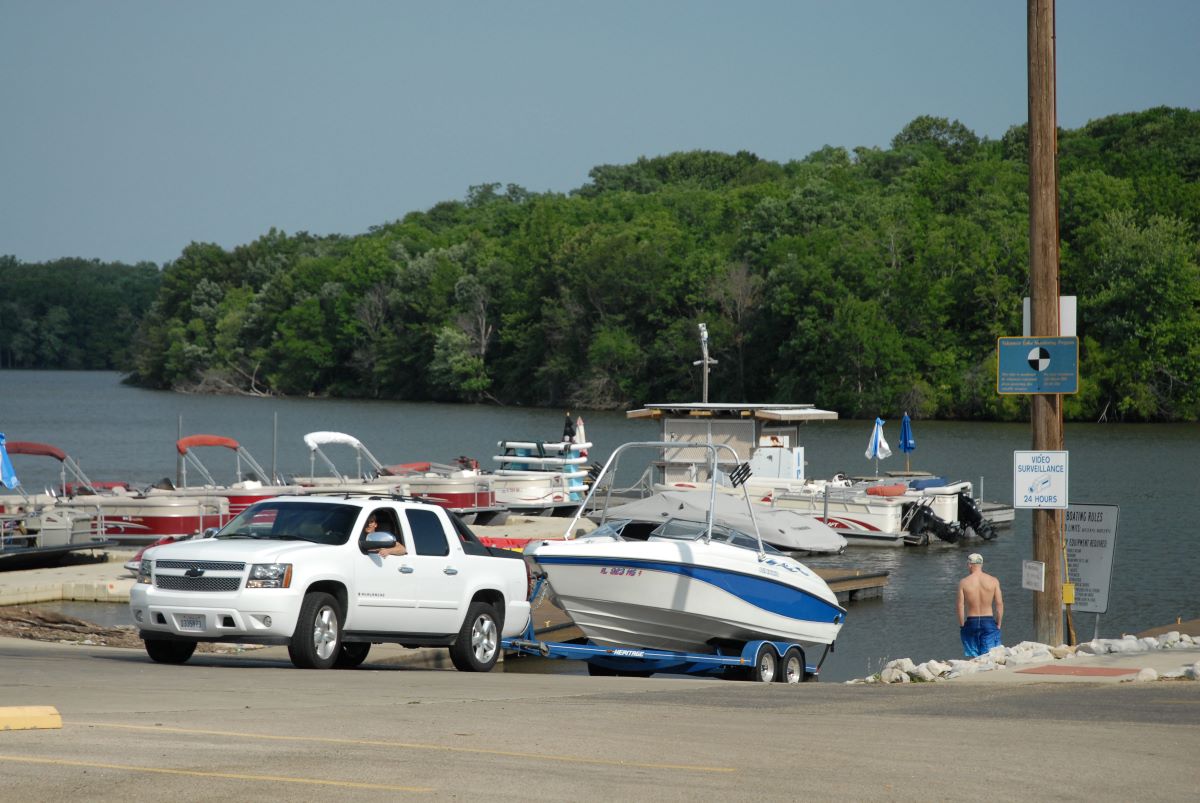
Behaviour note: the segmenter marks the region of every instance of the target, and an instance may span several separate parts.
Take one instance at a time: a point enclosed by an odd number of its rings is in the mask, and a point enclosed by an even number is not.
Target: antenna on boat
[[[709,374],[709,366],[717,364],[717,360],[709,358],[708,351],[708,333],[706,323],[701,322],[699,326],[701,345],[702,359],[693,362],[693,365],[703,365],[702,403],[708,403]]]

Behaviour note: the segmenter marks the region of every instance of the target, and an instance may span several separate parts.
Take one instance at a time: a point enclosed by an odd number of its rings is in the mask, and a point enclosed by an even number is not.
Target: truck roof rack
[[[323,489],[319,490],[303,490],[294,495],[301,496],[340,497],[345,499],[356,498],[364,498],[369,500],[414,502],[428,505],[433,503],[426,499],[398,494],[390,494],[373,491],[346,489],[338,490]]]

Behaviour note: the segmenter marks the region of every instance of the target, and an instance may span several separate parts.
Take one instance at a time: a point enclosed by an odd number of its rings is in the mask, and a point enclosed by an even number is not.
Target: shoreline
[[[1102,639],[1097,642],[1083,642],[1075,648],[1035,645],[1031,642],[1001,648],[1006,654],[993,656],[986,666],[955,658],[918,662],[905,658],[893,660],[873,677],[853,679],[845,683],[879,686],[917,682],[986,682],[1117,681],[1181,678],[1195,679],[1198,673],[1185,671],[1200,663],[1200,619],[1150,627],[1124,639]],[[127,603],[136,578],[123,566],[138,550],[132,547],[72,554],[58,566],[0,572],[0,636],[100,646],[140,647],[140,641],[132,625],[108,627],[50,611],[37,611],[36,606],[46,603],[69,602]],[[536,517],[512,515],[503,525],[471,526],[476,535],[529,541],[564,537],[570,517]],[[236,645],[218,645],[212,651],[239,653],[252,650]],[[1166,634],[1174,633],[1173,649],[1155,648]],[[577,530],[589,531],[596,525],[585,519],[577,523]],[[1035,668],[1039,674],[1025,674]]]

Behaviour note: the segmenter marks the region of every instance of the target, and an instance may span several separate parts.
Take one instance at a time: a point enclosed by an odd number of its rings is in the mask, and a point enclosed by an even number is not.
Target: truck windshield
[[[358,506],[308,502],[265,500],[249,507],[218,532],[216,538],[269,538],[303,540],[321,544],[338,545],[347,543],[360,510]]]

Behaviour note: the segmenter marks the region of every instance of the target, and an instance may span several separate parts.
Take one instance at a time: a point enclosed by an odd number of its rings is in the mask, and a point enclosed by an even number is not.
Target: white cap
[[[967,563],[974,565],[979,565],[983,564],[984,560],[982,555],[978,553],[972,553],[968,556]]]

